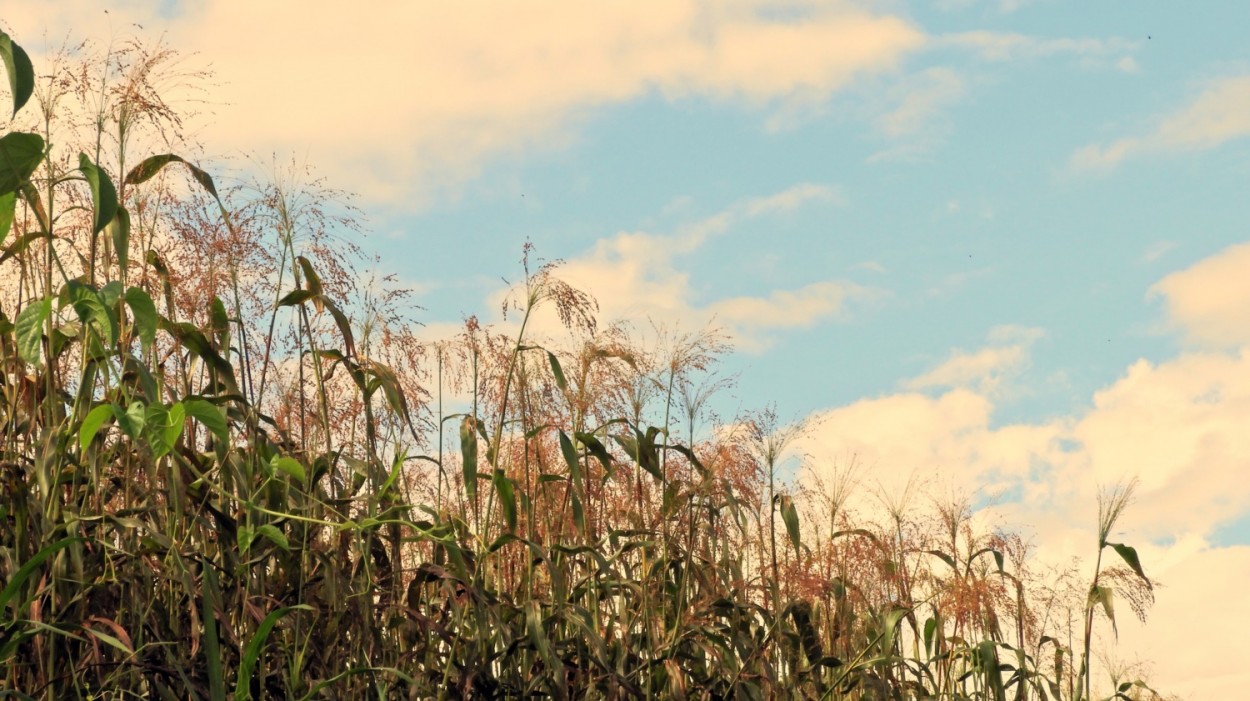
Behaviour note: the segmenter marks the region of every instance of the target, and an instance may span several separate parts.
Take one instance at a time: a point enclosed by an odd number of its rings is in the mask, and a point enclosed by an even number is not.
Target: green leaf
[[[135,328],[145,353],[150,353],[154,344],[158,321],[158,314],[154,303],[150,296],[143,290],[137,287],[131,287],[126,292],[124,298],[132,313]]]
[[[164,154],[149,157],[131,170],[124,179],[125,184],[140,184],[154,176],[169,163],[183,163],[189,168],[194,179],[210,194],[220,203],[220,199],[212,179],[207,173],[179,156],[172,154]]]
[[[302,464],[292,457],[286,456],[275,456],[271,462],[271,465],[274,470],[282,472],[295,479],[297,479],[302,483],[306,483],[306,472]]]
[[[223,444],[227,443],[229,439],[229,431],[227,422],[220,408],[210,402],[203,399],[192,398],[182,401],[187,415],[197,420],[203,425]]]
[[[0,594],[0,612],[4,612],[8,604],[40,565],[52,555],[70,545],[84,540],[80,537],[67,537],[43,548],[28,560],[13,574]],[[24,602],[19,602],[18,606],[19,610]]]
[[[290,551],[289,541],[283,532],[272,524],[265,524],[257,527],[256,532],[258,536],[262,535],[272,542],[284,551]]]
[[[781,515],[791,541],[797,554],[801,547],[800,527],[799,518],[795,505],[791,496],[783,494],[779,498]]]
[[[8,74],[10,90],[13,100],[13,117],[23,107],[32,95],[34,87],[34,75],[33,66],[27,53],[17,44],[13,42],[7,33],[0,31],[0,59],[2,59]]]
[[[145,423],[144,429],[147,440],[154,457],[159,459],[170,452],[182,430],[185,422],[185,408],[179,403],[168,409],[157,401],[147,406],[144,419]]]
[[[124,411],[120,406],[113,405],[113,412],[119,426],[125,434],[133,439],[137,439],[141,435],[146,422],[147,412],[144,403],[140,401],[133,401]]]
[[[558,433],[561,450],[569,470],[572,483],[572,502],[575,525],[584,536],[586,529],[586,525],[584,511],[581,500],[584,490],[582,482],[581,465],[575,448],[572,442],[562,429]]]
[[[15,321],[15,329],[19,354],[22,359],[35,366],[39,366],[41,362],[42,341],[44,328],[51,314],[51,297],[31,303],[19,313]]]
[[[79,441],[81,451],[85,452],[98,433],[106,420],[114,416],[115,406],[107,403],[96,406],[87,414],[79,428]]]
[[[44,157],[44,141],[39,135],[21,132],[12,132],[0,137],[0,193],[15,192],[28,181]]]
[[[66,286],[67,297],[85,326],[91,326],[95,328],[107,347],[111,348],[115,343],[117,336],[117,321],[115,315],[96,290],[75,280],[70,280]]]
[[[460,430],[463,480],[467,498],[471,503],[476,499],[477,479],[478,448],[477,437],[475,430],[475,418],[466,415],[461,423]]]
[[[246,645],[240,663],[234,697],[236,701],[243,701],[251,699],[251,686],[253,671],[271,631],[278,621],[285,616],[296,610],[314,611],[310,605],[300,604],[295,606],[279,608],[268,614],[258,627],[256,632]]]
[[[289,293],[283,297],[276,303],[276,307],[282,307],[299,305],[315,296],[311,291],[304,289],[297,289]]]
[[[93,163],[86,154],[80,152],[79,162],[81,171],[91,187],[94,216],[94,220],[92,232],[97,233],[105,228],[116,216],[118,205],[117,192],[106,172]]]
[[[109,223],[107,227],[120,268],[124,270],[128,267],[129,251],[130,217],[125,207],[119,206],[116,211],[116,215]]]
[[[567,390],[567,381],[559,361],[553,353],[547,352],[549,363],[556,382],[559,389],[563,391]]]
[[[11,229],[15,214],[16,201],[16,192],[7,192],[0,195],[0,244],[3,243]]]
[[[500,504],[504,514],[506,524],[509,531],[515,531],[517,523],[517,506],[513,483],[500,468],[493,471],[492,483],[500,499]]]
[[[1151,583],[1149,579],[1145,574],[1135,548],[1119,543],[1106,543],[1115,550],[1129,567],[1150,587]]]

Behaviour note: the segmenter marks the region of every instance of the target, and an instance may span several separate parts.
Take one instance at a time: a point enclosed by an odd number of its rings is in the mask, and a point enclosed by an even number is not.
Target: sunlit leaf
[[[108,174],[91,161],[85,153],[80,153],[79,160],[79,168],[91,188],[94,217],[92,232],[97,233],[102,230],[112,222],[117,213],[118,207],[117,192]]]
[[[44,141],[39,135],[21,132],[12,132],[0,137],[0,194],[18,191],[20,187],[28,181],[44,157]]]
[[[28,304],[18,315],[14,323],[17,340],[18,351],[21,358],[30,364],[38,366],[41,362],[42,340],[46,323],[51,314],[51,297]]]
[[[95,407],[85,416],[79,429],[79,439],[80,449],[85,452],[98,433],[105,421],[114,416],[115,408],[112,404],[105,403]]]
[[[0,31],[0,58],[3,62],[7,71],[10,91],[13,99],[13,117],[23,107],[32,95],[34,87],[34,72],[32,63],[28,55],[22,47],[15,43],[7,33]]]

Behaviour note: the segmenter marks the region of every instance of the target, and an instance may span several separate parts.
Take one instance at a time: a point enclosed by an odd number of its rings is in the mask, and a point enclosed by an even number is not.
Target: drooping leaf
[[[155,341],[155,337],[158,323],[158,316],[155,304],[147,292],[137,287],[131,287],[126,291],[124,298],[132,313],[134,325],[145,353],[150,353]]]
[[[552,353],[548,351],[547,355],[552,372],[557,384],[558,388],[563,391],[567,390],[567,381],[558,358]]]
[[[117,339],[117,322],[114,312],[105,302],[97,291],[75,280],[70,280],[66,286],[66,296],[84,325],[94,327],[106,346],[111,348]]]
[[[513,482],[502,469],[494,469],[492,478],[492,482],[500,501],[501,508],[505,518],[505,522],[509,531],[515,531],[517,523],[517,505]]]
[[[31,303],[19,313],[14,323],[19,355],[25,361],[36,366],[40,365],[41,359],[43,332],[47,321],[51,314],[51,297]]]
[[[10,91],[13,99],[13,117],[23,107],[32,95],[34,87],[34,75],[33,66],[29,57],[25,50],[13,41],[7,33],[0,31],[0,59],[2,59],[8,74]]]
[[[572,486],[571,500],[575,525],[584,536],[586,529],[586,524],[584,510],[581,497],[585,493],[583,485],[581,465],[577,452],[572,442],[562,429],[558,434],[561,451],[569,469]]]
[[[271,465],[274,470],[284,473],[295,479],[297,479],[302,483],[306,483],[306,472],[302,464],[297,460],[288,456],[276,456],[271,460]]]
[[[149,157],[131,170],[125,177],[124,182],[128,184],[141,184],[154,176],[169,163],[184,163],[189,169],[194,179],[210,194],[220,203],[220,199],[212,179],[207,173],[179,156],[172,154],[163,154]]]
[[[81,451],[85,452],[98,433],[106,420],[114,416],[115,412],[114,405],[106,403],[94,407],[84,418],[79,429],[79,442]]]
[[[80,152],[79,167],[91,188],[94,217],[92,232],[97,233],[102,230],[112,222],[117,212],[118,207],[117,192],[108,174],[91,161],[86,154]]]
[[[44,141],[39,135],[21,132],[12,132],[0,137],[0,194],[18,191],[20,187],[28,181],[44,157]]]
[[[224,444],[228,442],[229,436],[228,425],[221,409],[212,403],[203,399],[195,398],[190,398],[182,401],[187,415],[197,420],[214,435],[217,440]]]
[[[264,524],[256,527],[256,535],[265,537],[284,551],[289,551],[290,547],[289,542],[285,534],[275,526],[271,524]]]
[[[130,218],[128,212],[124,206],[118,206],[115,217],[109,222],[107,229],[113,243],[114,252],[117,258],[119,267],[124,270],[128,267],[129,253]]]
[[[1136,550],[1132,547],[1121,543],[1106,543],[1115,550],[1129,567],[1150,587],[1151,583],[1149,579],[1145,574]]]
[[[280,308],[282,307],[299,305],[315,296],[311,291],[304,289],[296,289],[279,299],[275,306]]]
[[[7,192],[0,195],[0,244],[4,244],[3,243],[11,229],[15,214],[16,200],[16,192]]]

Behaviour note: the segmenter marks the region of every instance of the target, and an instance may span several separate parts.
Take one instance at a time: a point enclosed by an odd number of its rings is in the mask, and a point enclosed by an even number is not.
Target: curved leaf
[[[51,297],[31,303],[19,313],[15,321],[15,330],[17,338],[18,351],[21,358],[32,365],[38,366],[41,362],[42,339],[45,325],[51,314]]]
[[[195,398],[190,398],[182,402],[187,415],[197,420],[203,425],[223,444],[228,442],[229,436],[228,424],[220,408],[207,400]]]
[[[7,33],[0,31],[0,58],[3,62],[8,74],[10,90],[13,100],[13,117],[23,107],[32,95],[34,86],[34,75],[33,66],[28,55],[18,44],[14,43]]]
[[[0,244],[3,243],[11,229],[15,214],[16,200],[16,192],[7,192],[0,195]]]
[[[1145,574],[1136,550],[1132,547],[1121,543],[1106,543],[1115,550],[1129,567],[1150,587],[1151,583],[1149,579]]]
[[[115,254],[121,269],[125,270],[128,266],[129,252],[130,217],[125,207],[118,206],[115,217],[109,223],[107,227],[113,244]]]
[[[14,192],[27,182],[43,159],[44,153],[44,141],[39,135],[21,132],[13,132],[0,137],[0,193]]]
[[[251,682],[254,668],[269,635],[273,628],[280,619],[296,610],[314,611],[311,606],[303,604],[280,608],[269,613],[259,625],[256,632],[246,645],[240,663],[234,697],[236,701],[251,699]]]
[[[87,414],[79,428],[79,442],[81,451],[85,452],[98,433],[106,420],[114,416],[114,405],[107,403],[95,407]]]
[[[158,321],[158,314],[154,303],[150,296],[143,290],[137,287],[131,287],[126,291],[124,298],[132,313],[135,328],[145,353],[150,353],[154,344]]]
[[[116,215],[118,207],[117,192],[107,173],[93,163],[85,153],[80,153],[79,160],[79,168],[91,187],[94,216],[92,233],[97,233],[102,230],[113,220]]]

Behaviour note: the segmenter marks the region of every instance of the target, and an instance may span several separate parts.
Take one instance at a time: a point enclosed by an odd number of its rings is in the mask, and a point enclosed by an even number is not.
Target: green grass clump
[[[1111,546],[1127,567],[1097,567],[1090,586],[1030,572],[1026,545],[1016,535],[974,531],[966,502],[925,509],[894,502],[878,522],[847,507],[850,480],[789,482],[785,450],[800,428],[781,426],[769,411],[703,427],[723,339],[713,333],[671,337],[649,348],[624,326],[598,328],[593,300],[558,280],[551,265],[530,270],[511,305],[520,329],[507,337],[468,321],[458,339],[426,345],[412,334],[402,293],[381,283],[356,288],[350,210],[316,185],[223,190],[190,159],[167,152],[181,145],[181,113],[162,98],[169,80],[191,80],[169,49],[134,46],[57,69],[39,84],[24,50],[0,33],[16,118],[0,140],[0,690],[11,698],[312,698],[1090,699],[1095,618],[1112,615],[1113,590],[1142,611],[1152,590],[1132,547],[1106,541],[1131,492],[1113,491],[1103,503],[1098,552]],[[538,345],[528,331],[542,309],[555,310],[570,341]],[[1153,694],[1139,681],[1114,679],[1116,699]]]

